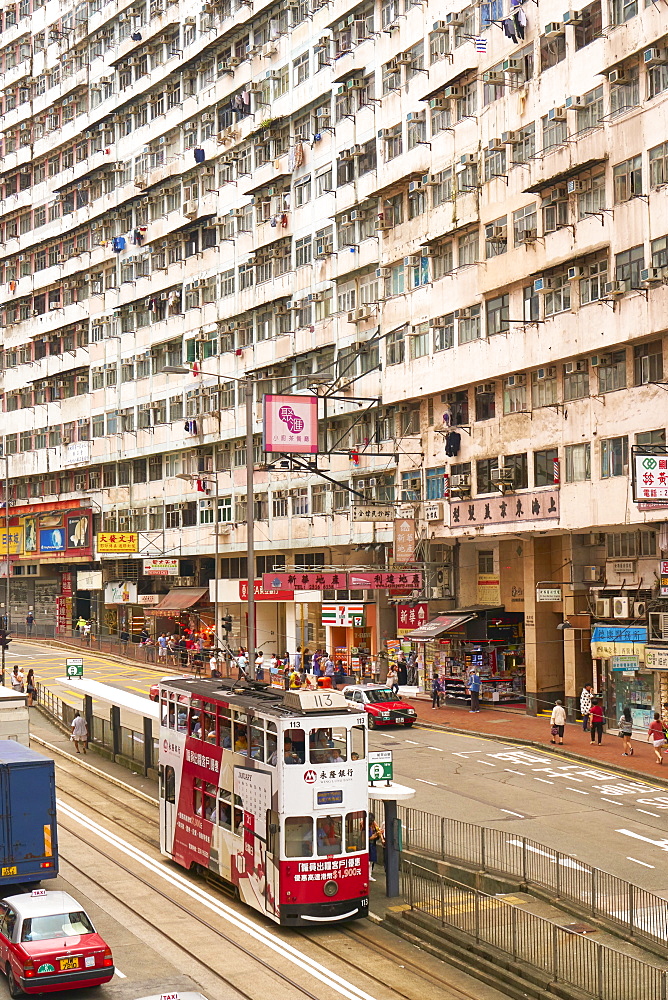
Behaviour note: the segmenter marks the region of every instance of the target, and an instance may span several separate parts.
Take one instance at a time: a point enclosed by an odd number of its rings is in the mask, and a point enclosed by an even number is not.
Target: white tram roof
[[[158,719],[158,705],[145,696],[141,696],[101,682],[86,678],[62,678],[62,684],[77,693],[86,694],[97,700],[132,711],[141,716]]]
[[[337,690],[326,688],[315,690],[281,690],[259,682],[209,679],[203,678],[162,678],[159,687],[199,698],[218,700],[236,705],[245,709],[260,710],[268,714],[286,717],[328,713],[347,714],[353,711],[359,714],[359,706],[354,706]]]

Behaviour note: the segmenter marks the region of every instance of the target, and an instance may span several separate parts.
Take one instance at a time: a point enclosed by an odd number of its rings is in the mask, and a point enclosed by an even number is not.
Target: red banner
[[[294,589],[288,589],[270,588],[268,591],[261,580],[254,580],[254,595],[256,601],[294,601]],[[246,601],[248,598],[248,580],[239,580],[239,596],[241,601]]]
[[[334,590],[344,590],[348,588],[348,577],[346,573],[336,572],[296,572],[292,573],[285,573],[263,574],[262,584],[264,591],[277,590],[300,590],[311,591]]]
[[[402,605],[397,605],[397,636],[403,636],[427,622],[429,618],[428,603],[418,603],[414,606]]]
[[[422,590],[422,572],[405,571],[394,572],[367,573],[353,572],[349,573],[349,589],[380,589],[393,588]]]

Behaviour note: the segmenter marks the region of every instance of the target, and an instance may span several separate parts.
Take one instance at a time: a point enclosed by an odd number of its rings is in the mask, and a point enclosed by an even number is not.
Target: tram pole
[[[247,544],[246,548],[248,585],[247,590],[247,613],[248,659],[249,673],[253,672],[253,667],[255,660],[255,607],[254,584],[255,575],[254,554],[254,452],[253,429],[253,382],[248,376],[245,381],[246,429],[246,481],[247,503]]]

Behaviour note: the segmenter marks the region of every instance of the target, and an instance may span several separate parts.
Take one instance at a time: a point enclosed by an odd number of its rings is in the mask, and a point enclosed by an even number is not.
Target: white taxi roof
[[[48,891],[43,895],[32,895],[32,893],[24,893],[5,897],[5,901],[11,905],[22,917],[46,916],[83,910],[82,905],[69,894],[61,891]]]
[[[138,1000],[167,1000],[168,997],[171,1000],[206,1000],[205,996],[198,992],[171,991],[166,991],[162,993],[136,999]]]
[[[388,684],[361,684],[359,685],[348,685],[341,688],[342,692],[360,690],[358,691],[377,690],[391,690]]]

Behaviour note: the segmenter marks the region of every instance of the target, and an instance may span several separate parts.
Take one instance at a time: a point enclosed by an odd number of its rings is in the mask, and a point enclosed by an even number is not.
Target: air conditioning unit
[[[549,121],[566,121],[566,110],[565,106],[559,106],[549,110],[547,116]]]
[[[451,489],[468,489],[470,486],[470,474],[458,474],[450,477],[450,485]]]
[[[629,617],[629,597],[615,597],[613,600],[613,617],[617,619],[625,619]]]
[[[651,267],[640,270],[640,284],[645,287],[649,287],[663,282],[663,269],[661,268]]]
[[[526,374],[516,374],[508,377],[505,382],[507,388],[512,388],[522,386],[526,384]]]
[[[443,33],[448,31],[449,26],[447,22],[442,20],[438,20],[433,23],[432,32],[437,33]]]
[[[581,12],[577,11],[566,11],[563,15],[563,21],[564,25],[568,24],[573,26],[578,25],[582,23],[582,17]]]
[[[645,618],[647,615],[647,602],[643,601],[637,601],[633,603],[633,618]]]
[[[567,183],[567,193],[569,194],[585,192],[591,189],[591,179],[586,179],[584,180],[569,180]]]
[[[583,566],[583,578],[584,582],[597,582],[601,579],[602,573],[601,567],[597,565]]]
[[[492,483],[505,485],[514,484],[515,478],[515,470],[512,468],[500,468],[492,471],[490,477]]]
[[[429,102],[429,106],[431,110],[439,110],[447,108],[449,106],[449,102],[442,98],[432,98]]]
[[[608,72],[608,80],[611,85],[622,85],[630,82],[628,72],[622,68],[616,68]]]
[[[197,200],[192,199],[185,202],[183,206],[183,214],[187,217],[195,217],[198,212],[198,204]]]
[[[443,93],[444,99],[449,100],[459,98],[462,96],[463,92],[462,88],[460,86],[453,85],[445,87]]]
[[[420,266],[421,262],[421,257],[418,255],[412,255],[404,258],[404,267],[416,267]]]
[[[545,379],[554,377],[556,373],[556,366],[548,366],[550,367],[539,368],[536,372],[536,379],[540,381]]]
[[[585,101],[583,97],[577,96],[568,96],[565,101],[565,106],[567,110],[575,109],[585,107]]]
[[[504,72],[518,72],[522,70],[524,61],[523,59],[515,58],[506,58],[501,65]]]
[[[614,280],[616,281],[605,282],[605,296],[612,298],[623,296],[627,290],[625,281]]]
[[[485,84],[498,85],[505,85],[505,76],[503,72],[492,71],[488,71],[483,74],[483,81]]]
[[[450,13],[446,15],[446,22],[448,26],[453,27],[462,26],[464,23],[464,18],[462,13]]]
[[[644,65],[649,67],[657,65],[662,65],[668,63],[668,50],[654,47],[644,50],[643,57]]]
[[[548,38],[552,37],[556,37],[564,34],[564,27],[562,22],[550,22],[544,26],[544,36]]]
[[[586,272],[584,267],[579,265],[575,265],[568,268],[567,273],[567,277],[569,281],[576,280],[584,276]]]
[[[600,599],[600,598],[595,601],[594,609],[595,617],[600,618],[610,618],[611,604],[610,599]]]

